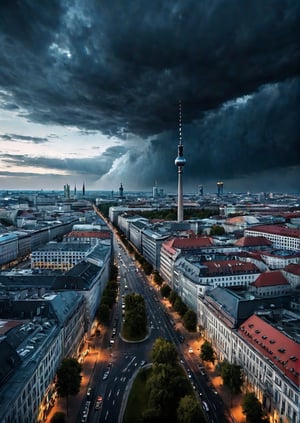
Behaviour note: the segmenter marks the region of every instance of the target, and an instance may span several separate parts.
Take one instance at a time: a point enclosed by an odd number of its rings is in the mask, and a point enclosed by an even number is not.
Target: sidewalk
[[[94,370],[98,358],[99,350],[90,347],[89,353],[82,364],[83,367],[82,372],[82,379],[81,383],[80,392],[75,396],[70,396],[68,400],[68,417],[67,414],[67,403],[66,398],[57,398],[53,407],[47,417],[46,423],[50,423],[53,416],[56,412],[63,412],[66,417],[66,423],[74,423],[79,420],[80,415],[79,414],[82,405],[85,398],[89,382]]]

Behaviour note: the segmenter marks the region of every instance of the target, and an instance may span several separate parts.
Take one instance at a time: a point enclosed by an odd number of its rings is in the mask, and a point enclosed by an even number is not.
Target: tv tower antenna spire
[[[186,160],[183,156],[182,132],[182,114],[181,101],[179,101],[179,136],[178,151],[178,155],[176,159],[175,160],[175,165],[177,166],[178,172],[177,170],[178,176],[178,189],[177,212],[177,221],[182,223],[183,219],[183,187],[182,180],[183,168],[186,162]]]

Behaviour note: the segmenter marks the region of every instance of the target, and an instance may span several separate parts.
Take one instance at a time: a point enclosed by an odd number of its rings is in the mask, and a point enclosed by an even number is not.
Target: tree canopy
[[[161,364],[167,364],[174,365],[177,363],[178,359],[178,354],[176,349],[174,345],[170,342],[160,337],[158,338],[157,338],[153,345],[151,354],[153,363],[154,365]]]
[[[210,342],[206,341],[204,341],[203,345],[202,343],[200,355],[201,360],[210,362],[214,363],[215,357],[214,351]]]
[[[197,316],[195,312],[193,310],[189,309],[190,310],[187,310],[183,317],[183,322],[184,326],[187,330],[191,332],[195,332],[196,331],[197,321]]]
[[[245,414],[247,419],[247,423],[258,423],[267,422],[268,420],[267,418],[263,416],[263,412],[262,407],[260,403],[256,397],[254,393],[246,393],[243,398],[242,405],[243,414]]]
[[[71,394],[71,396],[77,395],[80,389],[81,380],[82,376],[81,375],[82,367],[80,363],[76,359],[72,358],[64,358],[61,363],[60,367],[58,368],[56,376],[57,376],[56,381],[56,389],[59,397],[66,397],[67,405],[67,416],[68,414],[68,398]]]
[[[243,383],[242,370],[240,366],[235,364],[231,364],[226,361],[225,361],[220,365],[221,369],[221,376],[225,385],[229,388],[232,393],[236,394],[240,392],[240,389]]]
[[[205,419],[204,419],[200,409],[199,404],[195,397],[190,395],[183,396],[180,400],[179,406],[177,410],[177,419],[178,423],[196,423],[205,422]]]
[[[62,361],[60,366],[57,371],[57,375],[56,386],[57,392],[60,397],[66,397],[70,395],[76,395],[80,389],[82,365],[74,358],[64,358]]]
[[[141,295],[134,293],[125,296],[125,318],[122,330],[123,336],[129,339],[140,339],[146,335],[147,331],[147,317],[145,304],[144,299]]]

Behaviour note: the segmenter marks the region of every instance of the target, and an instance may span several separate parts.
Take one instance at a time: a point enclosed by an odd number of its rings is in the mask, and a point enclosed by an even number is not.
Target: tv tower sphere
[[[182,156],[178,156],[175,160],[175,165],[179,167],[183,167],[186,163],[186,159]]]

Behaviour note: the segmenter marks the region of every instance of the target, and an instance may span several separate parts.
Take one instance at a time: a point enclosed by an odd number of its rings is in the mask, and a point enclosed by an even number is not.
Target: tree
[[[163,279],[156,270],[155,272],[154,270],[153,275],[153,279],[156,284],[160,286],[161,286],[163,282]]]
[[[178,358],[178,354],[176,349],[174,345],[170,342],[160,337],[158,338],[157,338],[153,345],[151,353],[152,355],[152,360],[154,364],[169,364],[174,366],[177,362]]]
[[[225,230],[223,226],[218,225],[214,224],[214,226],[213,224],[210,230],[210,236],[218,235],[222,235],[225,234]]]
[[[201,349],[200,356],[201,360],[210,362],[214,363],[214,359],[215,359],[214,355],[214,351],[210,342],[206,341],[202,344]]]
[[[75,395],[79,393],[81,380],[82,376],[81,375],[82,367],[80,363],[76,359],[72,358],[64,358],[62,361],[60,366],[57,371],[56,388],[59,397],[66,397],[67,405],[67,416],[68,414],[68,397],[71,395]]]
[[[161,286],[160,290],[160,294],[161,292],[162,297],[168,298],[171,291],[171,288],[165,283]]]
[[[235,364],[231,364],[226,361],[224,361],[221,365],[221,376],[225,385],[229,388],[232,393],[236,394],[240,392],[240,389],[243,383],[242,370],[240,366]]]
[[[161,421],[176,421],[176,410],[181,398],[187,394],[190,388],[189,383],[185,375],[181,371],[181,375],[178,368],[178,364],[160,363],[156,364],[150,377],[147,381],[147,389],[149,393],[149,407],[151,408],[155,407],[160,411],[160,415],[164,420]]]
[[[66,413],[60,412],[55,412],[55,413],[52,418],[51,417],[50,423],[66,423],[65,414]]]
[[[177,411],[177,419],[178,423],[198,423],[205,422],[205,419],[199,406],[199,404],[194,396],[189,395],[185,395],[187,396],[182,397],[179,404]]]
[[[143,423],[161,423],[161,418],[159,410],[155,407],[151,408],[147,408],[142,414],[141,421]]]
[[[144,261],[144,264],[143,262],[142,267],[146,275],[150,275],[152,273],[153,269],[153,268],[152,264],[151,264],[146,261]]]
[[[147,327],[147,317],[144,299],[141,295],[134,293],[125,296],[125,318],[122,331],[123,335],[124,336],[129,339],[140,339],[146,335]]]
[[[169,301],[172,305],[173,307],[178,296],[178,294],[174,291],[172,290],[169,295],[168,298]]]
[[[183,322],[184,326],[188,331],[195,332],[196,330],[197,320],[197,316],[195,312],[193,310],[189,309],[184,315],[183,318]]]
[[[187,306],[185,304],[179,296],[177,296],[177,297],[174,304],[174,310],[180,314],[180,316],[184,316],[184,315],[188,310]]]
[[[243,412],[246,416],[247,422],[252,423],[259,423],[268,421],[263,417],[263,412],[262,407],[260,403],[256,397],[254,393],[246,393],[243,399],[242,404],[242,408]]]
[[[104,324],[108,324],[109,322],[110,313],[110,309],[108,305],[107,304],[101,303],[97,311],[97,317],[100,323]]]

